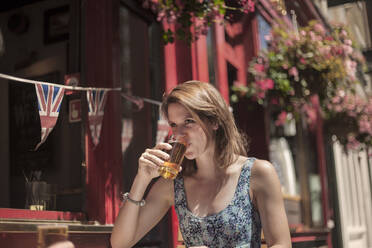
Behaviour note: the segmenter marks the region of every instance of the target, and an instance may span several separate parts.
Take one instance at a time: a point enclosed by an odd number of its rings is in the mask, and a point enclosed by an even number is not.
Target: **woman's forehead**
[[[168,117],[169,121],[186,118],[192,117],[191,113],[182,105],[178,103],[170,103],[168,107]]]

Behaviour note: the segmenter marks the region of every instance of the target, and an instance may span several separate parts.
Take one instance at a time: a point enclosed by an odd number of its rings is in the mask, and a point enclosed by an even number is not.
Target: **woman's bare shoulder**
[[[234,162],[234,163],[227,167],[227,172],[230,174],[240,174],[242,168],[246,162],[248,158],[244,156],[239,155]]]
[[[274,167],[269,161],[260,159],[255,159],[255,160],[252,167],[252,174],[257,174],[257,176],[263,176],[268,173],[270,174],[272,173],[276,173]]]
[[[270,162],[266,160],[256,159],[252,167],[251,171],[252,185],[255,189],[259,189],[263,188],[276,185],[279,181],[276,171],[274,167]]]

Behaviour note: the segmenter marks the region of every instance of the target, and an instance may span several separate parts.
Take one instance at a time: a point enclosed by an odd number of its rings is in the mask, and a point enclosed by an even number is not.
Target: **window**
[[[0,142],[0,156],[2,160],[0,171],[2,184],[0,188],[0,208],[6,208],[50,210],[81,212],[84,204],[83,194],[84,176],[84,170],[82,166],[83,150],[81,122],[69,123],[69,102],[74,99],[80,98],[80,95],[65,95],[60,108],[60,113],[56,124],[52,132],[38,150],[34,151],[35,146],[40,140],[40,122],[34,85],[11,81],[1,80],[0,93],[4,100],[0,107],[2,115],[1,119]],[[69,15],[69,6],[65,0],[57,3],[47,4],[40,2],[22,6],[22,16],[14,16],[15,10],[8,10],[0,13],[6,52],[1,56],[0,71],[7,74],[14,75],[24,78],[63,84],[63,76],[72,68],[68,56],[72,48],[79,53],[68,35],[48,44],[44,44],[44,16],[49,10],[64,6],[64,15],[67,19]],[[15,25],[14,18],[20,18],[23,23],[21,34]],[[71,30],[67,29],[62,30],[68,34]],[[39,23],[41,25],[30,25]]]
[[[154,100],[160,101],[164,92],[164,67],[163,48],[160,24],[156,22],[154,17],[149,13],[140,8],[136,8],[134,1],[123,1],[120,10],[120,44],[121,48],[120,55],[120,72],[121,84],[126,94],[148,98]],[[139,109],[134,103],[123,99],[122,117],[131,119],[133,122],[133,139],[123,155],[123,174],[124,187],[123,192],[129,191],[137,171],[138,159],[140,155],[146,148],[154,146],[156,137],[157,121],[159,117],[159,110],[158,106],[145,102],[143,108]],[[167,216],[139,242],[136,247],[168,247],[169,236],[168,231],[169,226]]]

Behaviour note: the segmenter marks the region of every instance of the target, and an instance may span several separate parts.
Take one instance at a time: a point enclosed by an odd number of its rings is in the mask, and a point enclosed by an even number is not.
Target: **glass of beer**
[[[177,137],[173,137],[169,140],[169,144],[171,144],[172,148],[169,152],[170,157],[167,162],[166,160],[164,163],[159,169],[159,172],[162,177],[166,179],[174,179],[177,177],[180,167],[181,164],[183,160],[186,149],[186,141],[184,137],[185,136],[179,136]]]

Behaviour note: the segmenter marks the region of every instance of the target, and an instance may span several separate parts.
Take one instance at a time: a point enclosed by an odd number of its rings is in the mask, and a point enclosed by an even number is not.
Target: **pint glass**
[[[186,149],[186,142],[183,136],[179,136],[181,137],[172,138],[168,143],[172,145],[172,149],[169,152],[170,156],[169,160],[164,162],[164,164],[159,168],[159,172],[162,177],[166,179],[174,179],[177,177],[180,167],[181,164],[183,160]]]

